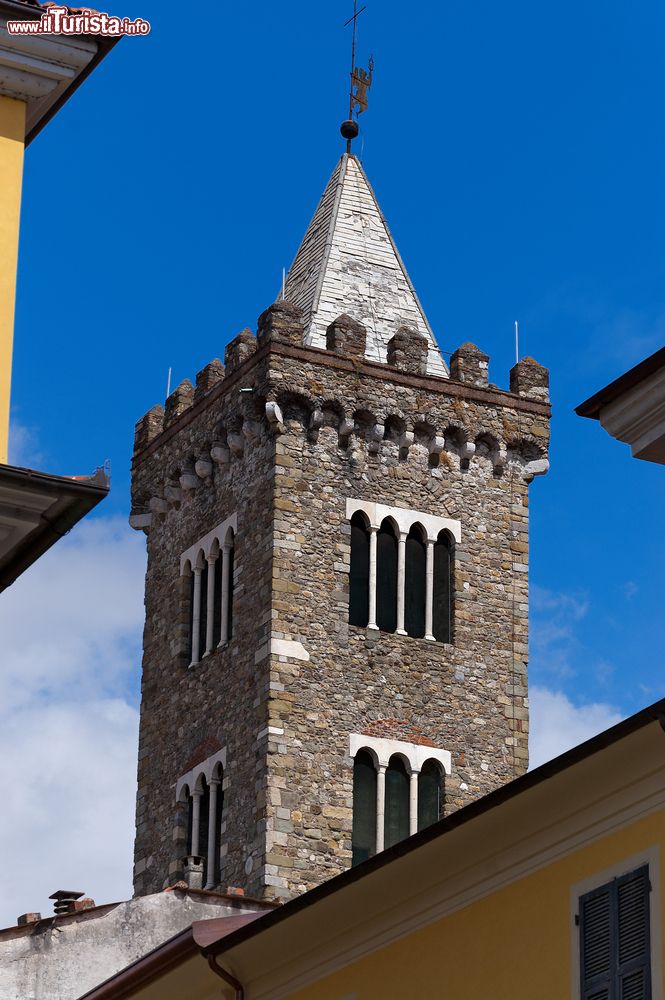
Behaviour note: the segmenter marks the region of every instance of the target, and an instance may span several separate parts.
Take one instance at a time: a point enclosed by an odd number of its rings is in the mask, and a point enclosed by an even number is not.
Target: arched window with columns
[[[184,580],[188,577],[190,666],[195,665],[218,648],[225,646],[231,637],[233,625],[233,590],[235,535],[236,516],[234,515],[183,554],[181,558],[181,574]]]
[[[398,560],[398,546],[397,535],[394,524],[390,518],[386,518],[382,522],[377,534],[376,567],[376,620],[379,630],[386,632],[395,632],[397,627]]]
[[[442,787],[451,766],[451,752],[425,745],[352,733],[349,739],[350,754],[353,759],[353,804],[352,863],[356,864],[413,834],[439,819],[443,811]]]
[[[404,629],[409,636],[422,639],[426,633],[426,537],[422,525],[416,524],[411,527],[405,542],[405,578],[403,591],[405,608],[404,615]]]
[[[352,864],[356,865],[366,860],[376,852],[377,802],[377,773],[375,759],[368,750],[359,750],[354,760],[353,783],[352,859]]]
[[[369,579],[370,557],[370,539],[366,515],[358,510],[351,518],[349,590],[349,624],[361,627],[367,627],[369,619]]]
[[[187,809],[187,829],[185,847],[185,857],[202,857],[204,862],[204,888],[211,888],[218,884],[220,879],[219,867],[223,813],[223,765],[219,754],[215,754],[180,779],[177,784],[177,800],[181,818],[183,809]]]
[[[346,500],[347,516],[351,523],[351,550],[349,566],[349,624],[449,644],[453,639],[454,545],[462,539],[460,522],[426,513],[359,500]]]

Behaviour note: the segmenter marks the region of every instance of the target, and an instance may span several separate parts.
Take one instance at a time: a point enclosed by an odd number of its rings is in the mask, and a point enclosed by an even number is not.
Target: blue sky
[[[490,379],[505,388],[513,358],[513,321],[520,320],[521,348],[551,369],[553,416],[550,474],[532,485],[531,576],[531,680],[535,687],[576,710],[600,705],[593,726],[630,713],[662,696],[663,469],[630,459],[629,449],[572,412],[576,404],[663,344],[665,324],[665,131],[663,127],[665,8],[653,0],[630,6],[617,0],[551,4],[370,1],[360,20],[358,62],[375,55],[374,83],[357,148],[443,351],[471,339],[491,355]],[[114,488],[98,514],[118,537],[129,504],[129,472],[134,422],[164,396],[169,365],[175,383],[199,370],[272,301],[343,145],[337,131],[347,107],[350,2],[230,4],[195,9],[210,21],[188,23],[181,4],[117,0],[110,12],[150,20],[150,37],[123,40],[26,152],[13,391],[16,454],[54,472],[83,474],[110,457]],[[111,694],[133,704],[137,663],[114,674]],[[136,638],[141,628],[129,612],[122,626]]]

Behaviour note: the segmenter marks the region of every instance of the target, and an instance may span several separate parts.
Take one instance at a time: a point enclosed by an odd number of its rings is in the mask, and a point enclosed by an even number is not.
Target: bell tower
[[[153,892],[184,877],[194,886],[239,886],[255,897],[288,897],[306,890],[525,772],[528,755],[528,487],[534,477],[548,470],[549,410],[547,370],[526,357],[511,370],[508,391],[488,383],[488,356],[468,342],[456,350],[446,365],[359,160],[347,151],[336,165],[286,280],[284,297],[260,315],[256,335],[246,329],[227,345],[223,362],[213,361],[137,422],[133,463],[131,525],[146,532],[148,550],[134,885],[138,894]]]

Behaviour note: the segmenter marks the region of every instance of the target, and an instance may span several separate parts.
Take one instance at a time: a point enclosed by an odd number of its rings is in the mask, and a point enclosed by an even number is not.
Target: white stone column
[[[222,576],[221,599],[221,634],[219,646],[223,646],[228,642],[229,636],[229,593],[230,589],[229,585],[230,575],[230,545],[226,542],[222,548]]]
[[[377,534],[378,528],[372,525],[369,528],[370,535],[369,542],[369,613],[368,628],[377,630],[378,628],[376,621],[376,593],[377,571]]]
[[[431,641],[436,641],[433,632],[433,596],[434,574],[434,540],[428,538],[427,542],[426,559],[426,604],[425,627],[425,639]]]
[[[209,786],[210,790],[209,805],[208,840],[207,865],[206,868],[206,889],[214,888],[215,882],[216,857],[218,852],[217,837],[218,832],[216,824],[217,802],[218,788],[220,784],[220,778],[211,778]]]
[[[419,771],[412,770],[410,777],[410,809],[409,813],[410,831],[410,836],[418,832],[418,781]]]
[[[203,656],[209,655],[213,650],[214,609],[215,578],[216,556],[208,556],[208,574],[206,604],[206,648]]]
[[[198,663],[200,658],[200,629],[201,607],[201,582],[202,568],[194,568],[193,606],[191,646],[191,665]]]
[[[199,855],[200,837],[200,804],[203,791],[200,789],[194,789],[192,793],[193,806],[192,811],[192,821],[191,852],[192,855]]]
[[[407,635],[406,631],[404,627],[405,619],[405,565],[407,533],[400,530],[398,545],[397,584],[397,624],[396,633],[400,635]]]
[[[386,765],[379,765],[377,773],[377,794],[376,813],[377,817],[376,834],[376,854],[382,852],[384,848],[385,797],[385,781]]]

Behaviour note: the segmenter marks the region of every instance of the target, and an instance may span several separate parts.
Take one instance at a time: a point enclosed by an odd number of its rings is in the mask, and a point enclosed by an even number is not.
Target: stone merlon
[[[549,371],[532,358],[527,356],[519,361],[510,371],[510,391],[520,396],[545,402],[549,402]]]

